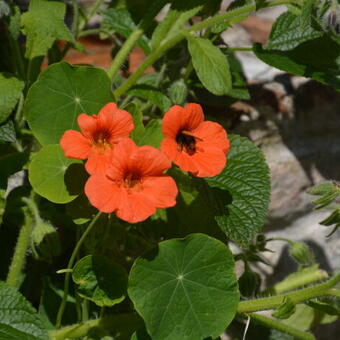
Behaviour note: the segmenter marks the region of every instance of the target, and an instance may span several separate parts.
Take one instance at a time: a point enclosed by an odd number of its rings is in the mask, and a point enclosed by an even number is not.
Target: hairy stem
[[[6,282],[7,284],[16,288],[19,288],[19,281],[21,273],[25,263],[26,253],[28,249],[30,244],[30,240],[32,225],[32,220],[31,216],[29,212],[26,207],[24,210],[24,224],[21,228],[19,233],[12,260],[7,277]]]
[[[285,298],[290,298],[294,304],[303,302],[313,298],[330,295],[333,295],[337,293],[337,290],[331,289],[335,284],[340,281],[340,273],[339,273],[329,280],[323,283],[310,287],[302,289],[285,294],[251,300],[243,301],[240,302],[237,311],[240,313],[245,313],[258,311],[272,309],[276,308],[283,303]]]
[[[298,329],[282,323],[278,321],[268,317],[259,314],[253,313],[249,313],[248,315],[255,321],[269,328],[272,328],[291,335],[295,338],[297,339],[306,340],[316,340],[313,334],[306,332],[302,331]]]
[[[70,270],[72,269],[77,255],[85,239],[92,229],[101,215],[101,212],[98,212],[97,214],[88,226],[87,228],[77,243],[73,251],[69,261],[68,264],[67,269]],[[60,328],[64,311],[66,306],[67,298],[69,290],[69,284],[71,273],[71,271],[67,271],[65,275],[64,287],[64,291],[61,304],[60,305],[57,316],[56,324],[56,328]]]

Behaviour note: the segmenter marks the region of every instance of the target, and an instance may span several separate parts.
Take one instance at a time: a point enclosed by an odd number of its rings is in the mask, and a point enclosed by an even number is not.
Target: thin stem
[[[6,282],[9,285],[18,288],[19,286],[19,281],[21,273],[25,263],[25,259],[27,250],[29,248],[32,225],[32,219],[29,212],[25,208],[24,213],[24,225],[22,226],[18,236],[17,242],[12,260],[7,277]]]
[[[101,215],[103,213],[99,212],[97,214],[88,226],[87,228],[77,243],[73,251],[69,261],[68,264],[67,269],[72,269],[77,255],[85,239],[92,229]],[[65,276],[64,287],[64,292],[60,306],[58,311],[56,323],[56,328],[60,328],[64,311],[66,306],[67,298],[69,290],[69,284],[71,273],[72,272],[66,272]]]
[[[149,55],[133,74],[128,78],[126,82],[119,87],[114,93],[115,97],[118,98],[124,93],[144,74],[145,70],[155,62],[163,53],[183,39],[184,39],[186,35],[194,31],[200,30],[222,21],[229,20],[235,17],[239,16],[243,14],[249,13],[255,9],[255,5],[251,4],[251,5],[246,6],[229,11],[215,16],[198,23],[180,32],[172,38],[165,42]],[[118,71],[119,65],[117,69]]]
[[[241,313],[253,312],[263,310],[273,309],[276,308],[283,303],[285,298],[290,298],[294,304],[300,303],[313,298],[329,295],[332,295],[333,291],[332,287],[340,280],[340,273],[329,280],[325,282],[320,284],[295,291],[290,293],[274,296],[251,300],[241,301],[238,306],[238,312]]]
[[[35,203],[32,199],[27,198],[23,197],[25,198],[22,198],[22,201],[26,203],[27,206],[31,212],[34,218],[36,224],[38,224],[42,222],[41,219],[39,212],[39,211],[36,204]]]
[[[259,314],[253,313],[249,313],[248,315],[254,320],[259,323],[269,328],[272,328],[291,335],[296,338],[303,340],[316,340],[313,334],[306,332],[302,331],[298,329],[282,323],[278,321],[268,317]]]
[[[243,47],[245,48],[237,47],[233,48],[227,47],[229,48],[221,49],[228,53],[229,52],[238,52],[236,51],[245,52],[251,51],[253,50],[252,47]]]
[[[82,37],[90,35],[94,35],[99,34],[102,30],[100,28],[96,28],[94,29],[90,29],[82,31],[78,34],[78,37]]]
[[[266,7],[271,7],[283,5],[288,4],[294,3],[298,4],[302,4],[302,1],[294,0],[274,0],[276,1],[268,2],[265,7],[268,8]]]
[[[128,38],[124,43],[119,51],[116,55],[108,71],[107,71],[110,78],[112,79],[126,59],[128,55],[134,46],[135,44],[142,35],[144,33],[144,29],[138,28],[136,30],[132,32]]]
[[[80,31],[85,27],[92,16],[97,12],[98,8],[102,5],[103,1],[104,0],[97,0],[93,6],[94,7],[91,7],[85,19],[79,26]]]
[[[78,0],[73,0],[73,15],[72,28],[72,32],[75,38],[76,39],[78,35],[79,13],[79,7]]]
[[[18,105],[16,111],[15,116],[15,120],[17,124],[17,127],[21,128],[20,127],[20,126],[23,120],[23,111],[24,97],[21,93]]]

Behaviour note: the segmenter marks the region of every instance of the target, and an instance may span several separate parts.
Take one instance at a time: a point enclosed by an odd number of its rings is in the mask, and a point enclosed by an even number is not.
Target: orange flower
[[[116,103],[108,103],[100,110],[99,114],[90,116],[85,114],[78,115],[78,122],[81,132],[73,130],[67,130],[62,136],[60,141],[61,147],[66,157],[87,160],[85,167],[90,174],[105,173],[110,157],[114,145],[124,138],[128,137],[134,127],[131,115],[126,111],[118,109]]]
[[[162,174],[171,166],[170,162],[164,154],[158,150],[150,146],[137,147],[131,139],[125,139],[117,144],[112,153],[112,157],[106,175],[98,174],[91,176],[88,180],[85,186],[85,192],[91,204],[101,211],[107,213],[115,212],[118,217],[128,222],[133,223],[139,222],[144,220],[156,212],[156,208],[165,208],[174,206],[176,203],[177,187],[175,181],[169,176]]]
[[[178,105],[172,106],[163,118],[162,127],[164,138],[161,144],[161,150],[176,164],[184,171],[188,171],[198,177],[211,177],[220,173],[224,168],[226,164],[226,155],[229,149],[229,142],[226,131],[220,124],[209,121],[204,121],[204,115],[201,106],[197,104],[192,103],[186,105],[184,108]]]

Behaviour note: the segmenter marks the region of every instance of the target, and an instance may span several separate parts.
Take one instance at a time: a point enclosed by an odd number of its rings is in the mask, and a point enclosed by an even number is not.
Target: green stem
[[[109,77],[112,79],[126,59],[128,55],[134,46],[135,44],[142,35],[144,33],[144,29],[138,28],[136,30],[132,32],[128,38],[124,43],[119,51],[115,57],[110,67],[107,72],[108,72]]]
[[[244,51],[243,52],[251,51],[253,50],[252,47],[247,47],[243,48],[239,47],[238,49],[238,47],[234,48],[231,48],[227,47],[229,48],[221,49],[228,53],[240,51],[240,52]]]
[[[9,285],[18,288],[19,286],[19,281],[22,270],[24,266],[27,249],[29,249],[32,224],[32,219],[29,212],[25,208],[24,213],[24,225],[22,226],[18,236],[17,242],[12,260],[7,277],[6,282]]]
[[[15,120],[18,128],[20,128],[23,120],[23,115],[24,97],[21,93],[18,105],[16,111],[15,116]]]
[[[294,3],[298,4],[302,4],[303,2],[303,0],[302,1],[296,0],[274,0],[276,1],[268,2],[265,7],[268,8],[266,7],[271,7],[283,5]],[[262,6],[261,8],[263,8]]]
[[[78,35],[79,13],[79,7],[78,0],[73,0],[73,15],[72,28],[72,32],[75,38],[76,39]]]
[[[132,75],[128,78],[126,82],[117,89],[114,92],[115,97],[118,98],[129,89],[130,89],[137,80],[143,75],[147,68],[153,64],[158,58],[162,56],[164,52],[185,38],[186,35],[194,31],[200,30],[222,21],[229,20],[235,17],[239,16],[243,14],[249,13],[255,9],[255,7],[252,3],[251,5],[246,6],[229,11],[225,13],[220,14],[193,25],[187,29],[183,30],[172,38],[165,42],[150,54]],[[120,66],[119,64],[117,71]]]
[[[290,293],[274,296],[251,300],[241,301],[238,306],[238,312],[241,313],[255,312],[256,311],[272,309],[276,308],[283,303],[285,298],[290,298],[294,304],[300,303],[313,298],[334,294],[334,289],[330,289],[340,280],[340,273],[339,273],[329,280],[325,282],[320,284],[295,291]]]
[[[79,25],[79,30],[81,31],[85,27],[92,16],[96,13],[98,9],[101,5],[103,2],[103,0],[97,0],[93,6],[94,7],[91,7],[87,15],[85,20]]]
[[[99,28],[95,28],[97,29],[90,29],[82,31],[78,34],[78,37],[81,37],[91,35],[95,35],[99,34],[102,30]]]
[[[92,229],[101,215],[101,212],[98,212],[97,214],[88,226],[87,228],[77,243],[73,251],[69,261],[68,264],[67,269],[72,269],[77,255],[85,239]],[[64,288],[64,292],[60,306],[58,311],[56,323],[56,328],[60,328],[64,311],[66,306],[67,298],[69,290],[69,284],[71,273],[69,270],[65,275]]]
[[[303,340],[316,340],[313,334],[306,332],[302,331],[298,329],[282,323],[278,321],[268,317],[259,314],[251,313],[249,314],[248,314],[253,320],[269,328],[272,328],[291,335],[295,338],[297,338]]]

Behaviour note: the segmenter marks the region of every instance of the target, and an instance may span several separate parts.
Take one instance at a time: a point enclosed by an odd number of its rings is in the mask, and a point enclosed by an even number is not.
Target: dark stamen
[[[185,152],[186,152],[190,155],[194,154],[196,151],[196,142],[195,137],[192,136],[188,134],[180,132],[181,133],[178,133],[176,137],[176,141],[178,145],[180,151],[183,151],[183,148]]]

